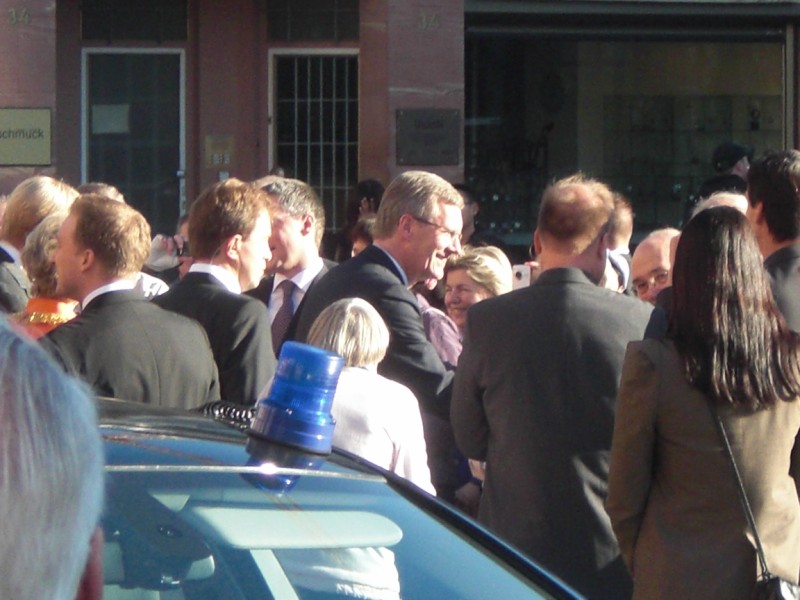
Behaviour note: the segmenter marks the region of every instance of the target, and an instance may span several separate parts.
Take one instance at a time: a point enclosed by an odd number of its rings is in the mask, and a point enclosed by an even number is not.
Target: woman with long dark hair
[[[673,306],[667,337],[629,344],[623,370],[611,454],[609,493],[606,506],[625,561],[634,577],[634,599],[661,599],[747,599],[759,574],[758,559],[730,463],[715,425],[714,411],[724,424],[755,517],[770,572],[795,583],[800,575],[800,504],[797,487],[800,480],[800,338],[789,330],[774,301],[753,232],[745,217],[733,208],[721,207],[702,211],[687,224],[679,242],[673,273]]]

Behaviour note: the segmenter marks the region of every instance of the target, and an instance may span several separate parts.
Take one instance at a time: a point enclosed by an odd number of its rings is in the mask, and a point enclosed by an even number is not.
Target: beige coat
[[[606,506],[624,558],[634,577],[634,599],[673,599],[732,600],[747,598],[758,572],[756,552],[737,492],[734,477],[708,407],[706,397],[687,383],[677,352],[670,341],[648,340],[629,344],[623,369],[611,455],[609,493]],[[800,478],[800,402],[793,400],[756,413],[719,409],[751,504],[771,571],[796,583],[800,572],[800,505],[796,483]]]

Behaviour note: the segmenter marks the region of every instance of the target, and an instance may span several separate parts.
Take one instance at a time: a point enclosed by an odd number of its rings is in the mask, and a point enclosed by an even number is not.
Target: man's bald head
[[[675,228],[666,228],[653,231],[639,244],[633,254],[631,262],[631,274],[633,286],[638,296],[643,300],[654,303],[657,295],[663,289],[671,285],[671,276],[672,262],[670,252],[671,241],[681,233]]]

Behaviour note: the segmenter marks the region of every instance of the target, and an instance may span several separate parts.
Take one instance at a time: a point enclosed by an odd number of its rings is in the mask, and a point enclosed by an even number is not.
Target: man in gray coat
[[[488,463],[478,520],[591,598],[629,598],[632,586],[603,506],[607,491],[608,459],[613,430],[615,402],[626,344],[642,337],[653,306],[597,286],[606,265],[607,223],[613,207],[612,192],[596,181],[576,176],[554,183],[544,191],[534,243],[542,273],[533,286],[478,303],[468,313],[464,348],[456,371],[450,417],[458,444],[464,455]]]

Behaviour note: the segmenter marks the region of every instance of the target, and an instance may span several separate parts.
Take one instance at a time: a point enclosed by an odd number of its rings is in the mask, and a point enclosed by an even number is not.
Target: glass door
[[[124,195],[128,203],[144,214],[154,232],[173,233],[179,216],[185,209],[184,173],[183,56],[182,51],[96,51],[87,49],[84,54],[84,109],[83,180],[103,182],[116,186]]]

